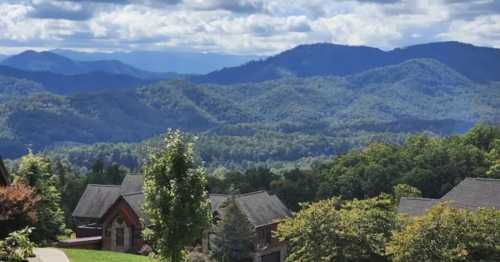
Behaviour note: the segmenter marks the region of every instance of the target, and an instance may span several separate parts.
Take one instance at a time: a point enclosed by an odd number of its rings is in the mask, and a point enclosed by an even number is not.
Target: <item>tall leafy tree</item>
[[[272,181],[271,186],[272,191],[277,194],[287,207],[293,210],[299,210],[300,206],[299,203],[305,202],[309,202],[315,200],[318,184],[317,178],[312,171],[306,171],[295,168],[297,169],[290,170],[283,173],[282,178]]]
[[[64,213],[61,207],[61,195],[57,187],[57,179],[52,173],[51,164],[49,160],[43,157],[35,155],[31,153],[21,158],[18,173],[19,178],[21,181],[34,189],[35,193],[40,199],[37,205],[37,222],[32,234],[32,239],[37,242],[44,243],[57,240],[57,236],[64,233],[65,228],[64,217]]]
[[[210,208],[208,199],[206,175],[204,170],[195,164],[193,157],[192,143],[188,143],[184,135],[179,131],[172,131],[167,134],[164,144],[155,152],[151,153],[149,161],[144,170],[145,177],[144,188],[145,200],[144,211],[150,222],[151,226],[143,232],[147,241],[151,242],[155,250],[163,261],[176,262],[184,260],[186,254],[185,247],[192,244],[197,240],[201,238],[203,230],[209,225],[210,217]]]
[[[220,262],[230,262],[249,261],[252,257],[252,253],[255,249],[255,243],[256,239],[254,227],[248,220],[244,214],[239,208],[233,196],[225,202],[223,208],[223,215],[222,219],[217,226],[215,231],[214,248],[212,254],[213,258]]]
[[[471,211],[464,209],[458,209],[447,207],[444,203],[434,207],[423,216],[411,221],[394,235],[387,247],[387,251],[394,262],[441,261],[447,262],[456,261],[500,261],[500,215],[500,211],[493,209],[480,209],[475,211]]]
[[[387,261],[384,248],[390,237],[390,233],[395,224],[396,218],[392,201],[388,196],[382,196],[365,200],[357,200],[342,202],[337,198],[333,198],[306,205],[294,218],[287,219],[278,228],[278,239],[289,242],[289,254],[287,261],[319,262],[342,261]]]

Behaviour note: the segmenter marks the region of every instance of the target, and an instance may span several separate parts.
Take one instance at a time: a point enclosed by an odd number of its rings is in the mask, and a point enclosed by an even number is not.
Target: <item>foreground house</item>
[[[405,197],[401,198],[398,210],[399,213],[407,214],[413,217],[424,215],[427,211],[436,204],[443,202],[448,203],[451,207],[468,209],[473,210],[480,208],[495,208],[500,210],[500,179],[476,178],[466,178],[440,199]]]
[[[143,176],[135,175],[127,175],[121,185],[88,185],[72,215],[76,226],[75,231],[78,239],[65,241],[61,244],[70,247],[76,247],[93,248],[124,252],[139,252],[144,246],[141,233],[144,227],[148,222],[142,211],[142,206],[144,202],[143,185]],[[276,230],[278,220],[290,217],[291,213],[280,200],[277,196],[268,194],[265,190],[236,196],[237,204],[247,217],[250,222],[255,228],[258,239],[257,250],[254,261],[259,262],[282,262],[286,254],[286,244],[280,242],[272,237],[272,231]],[[213,214],[215,218],[221,218],[220,205],[230,196],[217,194],[209,195]],[[208,252],[210,248],[209,233],[202,240],[203,251]]]
[[[0,186],[8,186],[10,185],[10,181],[9,176],[7,172],[7,170],[5,166],[1,157],[0,158]]]
[[[255,229],[257,238],[256,249],[253,262],[283,262],[287,254],[287,248],[286,243],[281,242],[273,236],[273,232],[276,231],[280,220],[290,217],[291,213],[276,195],[271,195],[265,191],[259,191],[251,193],[236,195],[235,200],[238,207],[246,216]],[[215,221],[222,219],[223,213],[222,204],[231,196],[219,194],[211,194],[210,199],[213,216]],[[205,253],[209,252],[213,233],[209,233],[203,240],[203,249]]]

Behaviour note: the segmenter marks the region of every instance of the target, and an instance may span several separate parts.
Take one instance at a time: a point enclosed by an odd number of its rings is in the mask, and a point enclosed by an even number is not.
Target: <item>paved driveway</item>
[[[43,262],[69,262],[69,260],[63,251],[60,250],[55,248],[35,248],[34,252],[38,261]]]

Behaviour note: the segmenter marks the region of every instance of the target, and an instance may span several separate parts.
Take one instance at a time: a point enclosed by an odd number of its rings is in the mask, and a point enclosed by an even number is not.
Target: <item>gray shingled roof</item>
[[[236,200],[239,207],[247,216],[250,222],[256,227],[264,225],[271,224],[276,220],[283,219],[291,216],[291,213],[285,206],[276,196],[268,194],[266,191],[259,191],[251,193],[236,196]]]
[[[74,217],[90,218],[101,218],[104,214],[121,195],[124,198],[138,216],[144,219],[144,215],[142,211],[142,205],[144,201],[143,187],[144,177],[139,175],[127,175],[124,179],[121,186],[88,185],[77,206],[73,214]],[[291,213],[279,199],[277,196],[268,194],[265,190],[236,196],[237,204],[247,216],[250,222],[256,227],[273,223],[275,220],[285,218],[291,216]],[[228,197],[227,195],[217,194],[211,194],[209,197],[213,212],[220,211],[220,206]]]
[[[75,209],[72,214],[73,217],[85,218],[89,218],[100,219],[104,214],[118,198],[120,195],[120,186],[108,185],[99,185],[89,184],[80,199]]]
[[[467,178],[440,199],[443,201],[449,201],[451,206],[461,208],[475,209],[481,207],[490,207],[500,209],[500,179],[474,178]]]
[[[435,204],[441,202],[448,202],[451,207],[472,209],[476,209],[482,207],[488,207],[495,208],[500,210],[500,179],[474,178],[466,178],[440,199],[414,198],[401,198],[400,203],[398,208],[398,212],[408,214],[412,216],[417,216],[425,214],[425,212]]]
[[[124,194],[123,197],[125,200],[139,217],[144,219],[144,216],[142,206],[144,202],[144,194],[141,192],[138,193]]]
[[[402,197],[399,204],[398,211],[400,213],[407,214],[411,216],[419,216],[424,215],[426,211],[439,201],[440,200],[434,199],[424,198],[406,197]]]
[[[238,195],[235,196],[238,207],[244,212],[250,222],[256,227],[271,224],[276,220],[283,219],[291,216],[291,213],[276,195],[271,195],[265,191],[258,191],[250,193]],[[224,212],[220,209],[220,205],[230,196],[219,194],[211,194],[210,199],[213,212],[217,211],[221,214]]]
[[[141,192],[143,191],[144,177],[145,176],[139,175],[127,175],[123,180],[122,184],[121,185],[121,194],[127,194]]]
[[[73,213],[73,217],[100,219],[113,203],[117,200],[120,195],[138,193],[142,192],[143,182],[143,176],[137,175],[126,175],[121,185],[88,185],[85,191],[81,197]],[[127,201],[133,202],[134,197],[129,197]],[[138,213],[139,209],[134,210]]]

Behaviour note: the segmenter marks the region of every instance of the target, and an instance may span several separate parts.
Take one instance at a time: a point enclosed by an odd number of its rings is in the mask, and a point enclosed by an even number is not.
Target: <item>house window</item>
[[[110,238],[111,236],[111,231],[108,227],[105,231],[105,236],[106,238]]]
[[[116,246],[119,247],[123,247],[124,245],[124,228],[116,228]]]

